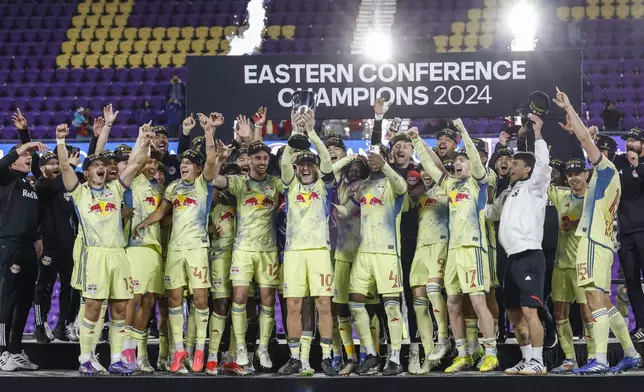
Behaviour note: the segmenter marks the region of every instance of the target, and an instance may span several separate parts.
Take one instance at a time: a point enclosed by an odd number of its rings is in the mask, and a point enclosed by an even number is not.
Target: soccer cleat
[[[479,363],[479,368],[480,372],[489,372],[493,371],[499,366],[499,362],[497,356],[495,355],[484,355],[480,362]]]
[[[248,352],[246,347],[245,344],[243,345],[238,345],[237,349],[236,362],[237,364],[241,366],[245,366],[249,364]]]
[[[477,368],[481,366],[479,364],[485,353],[484,349],[481,345],[477,345],[477,347],[472,355],[471,354],[473,364],[477,364]]]
[[[425,358],[419,373],[417,374],[422,375],[429,374],[429,373],[433,367],[437,366],[440,363],[437,361],[432,361],[426,358]]]
[[[410,351],[409,353],[408,368],[408,372],[411,374],[419,374],[421,370],[421,366],[419,354],[418,352]]]
[[[451,365],[445,369],[445,373],[456,373],[466,368],[473,366],[472,358],[468,355],[469,356],[457,356],[453,361]]]
[[[148,358],[146,357],[141,357],[143,358],[138,358],[136,362],[138,370],[143,373],[147,373],[149,374],[154,372],[154,369],[151,365]]]
[[[132,369],[131,365],[122,360],[110,364],[108,368],[108,372],[111,374],[116,375],[130,375],[132,374],[136,371]]]
[[[136,349],[126,349],[122,351],[122,356],[127,363],[129,364],[136,363]]]
[[[519,372],[520,375],[544,375],[548,372],[547,371],[546,367],[540,362],[534,359],[530,359],[532,360],[526,364]]]
[[[245,376],[249,374],[247,370],[243,367],[239,365],[235,362],[224,363],[224,370],[228,373],[232,373],[230,374],[241,376]]]
[[[54,335],[48,323],[46,321],[44,325],[46,335],[50,341],[54,341],[55,339]]]
[[[188,357],[188,353],[185,350],[180,352],[176,351],[173,356],[173,360],[171,365],[170,368],[170,372],[175,373],[179,371],[184,365],[183,363],[186,358]]]
[[[369,354],[361,364],[355,369],[355,373],[359,375],[373,375],[378,373],[380,364],[380,357]]]
[[[65,335],[68,341],[75,342],[79,342],[79,337],[77,333],[76,334],[76,329],[73,323],[70,323],[66,325],[65,330]],[[48,329],[48,326],[45,328]]]
[[[188,355],[183,361],[183,365],[186,369],[190,371],[192,370],[192,366],[193,356],[188,351]]]
[[[285,376],[289,376],[300,372],[302,368],[302,364],[300,360],[295,358],[291,357],[287,363],[283,366],[282,367],[278,373],[281,375]]]
[[[200,372],[203,370],[204,366],[204,351],[202,350],[195,350],[193,357],[193,359],[191,365],[191,371],[194,372]]]
[[[214,376],[218,375],[218,362],[216,361],[208,361],[206,364],[206,368],[205,373],[208,375]]]
[[[38,344],[45,344],[49,343],[54,339],[50,339],[47,334],[44,326],[36,326],[35,331],[35,336]]]
[[[451,348],[451,346],[448,342],[447,344],[443,343],[437,343],[432,351],[427,357],[429,360],[434,361],[439,361],[448,353]]]
[[[388,360],[385,365],[383,369],[382,374],[384,376],[394,376],[398,375],[402,373],[402,366],[390,360]]]
[[[344,376],[348,376],[352,373],[354,372],[358,365],[353,359],[349,358],[345,363],[343,368],[339,371],[339,375]]]
[[[556,330],[556,325],[554,319],[550,313],[548,307],[543,306],[540,310],[540,316],[543,321],[544,335],[544,347],[550,349],[556,346],[558,342],[558,336]]]
[[[342,369],[344,365],[343,362],[343,358],[340,356],[334,356],[332,361],[332,365],[334,369],[338,372]]]
[[[256,351],[256,355],[258,358],[260,367],[264,369],[272,369],[273,365],[267,349],[260,348]]]
[[[39,366],[33,363],[29,358],[24,350],[18,354],[10,354],[18,370],[38,370]]]
[[[556,374],[563,374],[570,373],[575,369],[578,367],[576,361],[571,359],[564,359],[564,360],[561,365],[551,370],[551,373]]]
[[[100,371],[94,368],[92,365],[91,361],[89,361],[82,363],[79,367],[79,371],[80,375],[91,376],[100,374]]]
[[[615,366],[609,370],[613,373],[620,373],[625,372],[629,370],[639,368],[642,363],[642,356],[638,355],[633,357],[626,356]]]
[[[0,357],[0,371],[14,371],[18,368],[13,359],[12,355],[7,351],[4,351]]]
[[[633,343],[638,342],[644,342],[644,329],[642,328],[637,328],[630,332],[630,336],[633,342]]]
[[[338,375],[336,370],[333,366],[333,362],[331,358],[325,358],[324,360],[323,358],[321,365],[323,372],[326,376],[334,376]]]
[[[510,375],[517,375],[527,364],[525,360],[526,359],[521,359],[520,363],[519,361],[515,366],[505,369],[504,373]]]
[[[302,363],[302,365],[299,372],[299,375],[305,377],[310,377],[314,375],[315,374],[315,370],[311,367],[309,363]]]
[[[56,327],[53,332],[53,335],[55,339],[60,341],[67,342],[70,340],[68,339],[66,331],[66,327],[59,323]]]
[[[602,374],[610,371],[609,365],[598,362],[596,358],[590,360],[586,365],[580,368],[571,371],[575,374]]]
[[[100,343],[108,343],[109,341],[109,322],[107,322],[104,327],[101,333],[99,340]]]
[[[157,370],[165,372],[168,371],[168,363],[167,358],[165,358],[159,357],[157,361]]]
[[[101,363],[100,363],[98,354],[92,354],[90,359],[92,366],[102,374],[108,374],[107,369],[104,368]]]

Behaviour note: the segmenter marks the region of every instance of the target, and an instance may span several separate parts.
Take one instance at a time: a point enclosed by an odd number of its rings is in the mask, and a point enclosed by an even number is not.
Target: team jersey
[[[487,239],[489,246],[496,249],[497,237],[496,229],[493,221],[489,220],[486,220]],[[488,175],[488,193],[495,195],[496,193],[498,177],[495,171],[490,169],[486,167]]]
[[[157,209],[160,205],[163,197],[164,187],[154,180],[148,180],[144,175],[140,174],[134,179],[131,189],[131,200],[126,202],[127,206],[133,208],[133,214],[130,227],[134,228]],[[160,254],[161,252],[161,231],[159,222],[142,229],[139,236],[131,229],[128,246],[142,246],[146,245],[155,247]]]
[[[165,192],[164,198],[172,207],[172,230],[169,242],[168,247],[171,251],[194,249],[201,248],[209,246],[209,238],[207,230],[208,216],[210,209],[213,188],[212,184],[206,182],[202,174],[191,184],[186,184],[180,179],[176,180],[169,185]]]
[[[551,185],[548,189],[548,197],[557,211],[558,219],[558,241],[556,257],[556,266],[559,268],[576,268],[576,263],[577,251],[580,238],[576,234],[576,230],[580,221],[582,213],[584,201],[584,197],[575,196],[571,189],[567,187],[560,187]]]
[[[330,249],[329,226],[329,218],[333,194],[333,182],[327,184],[320,178],[314,183],[307,185],[303,184],[295,177],[290,184],[284,189],[286,204],[287,218],[285,251],[290,251],[316,249]]]
[[[228,176],[228,190],[237,200],[236,210],[237,214],[237,232],[233,246],[233,250],[256,251],[276,251],[276,224],[275,220],[280,196],[283,191],[283,182],[277,177],[269,175],[262,181],[257,181],[246,175]]]
[[[114,248],[124,248],[126,243],[121,216],[121,209],[124,193],[128,188],[119,180],[106,183],[102,189],[92,189],[88,183],[82,184],[78,183],[71,193],[82,230],[85,245],[89,247]]]
[[[419,229],[417,243],[417,247],[425,246],[443,242],[448,242],[449,238],[449,213],[448,198],[441,188],[435,185],[420,196],[417,203],[419,211]]]
[[[337,237],[335,245],[335,249],[334,258],[341,261],[353,262],[360,243],[360,230],[361,212],[359,208],[356,212],[347,217],[338,219],[337,226]],[[350,188],[348,182],[344,181],[342,187],[337,187],[337,197],[340,204],[345,204],[349,199]]]
[[[439,184],[448,197],[449,209],[449,249],[458,248],[468,246],[487,247],[487,242],[485,226],[485,218],[484,209],[486,205],[488,182],[480,183],[471,176],[467,179],[461,180],[451,177],[444,177]]]
[[[360,209],[360,240],[359,251],[368,253],[399,254],[400,242],[400,226],[401,214],[406,195],[399,195],[395,193],[387,177],[373,178],[373,175],[363,181],[356,195],[355,202],[359,203]]]
[[[220,253],[218,252],[232,251],[232,246],[235,238],[236,228],[236,219],[235,206],[226,204],[220,202],[213,207],[210,216],[211,221],[217,229],[221,230],[222,235],[220,237],[215,233],[212,234],[210,251]]]
[[[577,230],[576,235],[590,240],[612,250],[615,248],[614,241],[615,238],[613,222],[614,222],[621,195],[621,186],[618,173],[613,163],[607,158],[602,156],[591,177],[584,201],[583,209]]]

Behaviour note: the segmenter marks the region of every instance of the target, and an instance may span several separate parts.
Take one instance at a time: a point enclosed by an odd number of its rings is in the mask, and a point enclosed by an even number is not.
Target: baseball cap
[[[271,149],[267,145],[260,141],[254,141],[249,145],[247,150],[249,156],[264,151],[269,154],[271,153]]]
[[[499,157],[502,156],[512,157],[513,153],[512,150],[506,147],[502,147],[504,148],[500,148],[497,152]]]
[[[163,160],[164,155],[162,152],[155,150],[154,150],[150,152],[150,158],[154,159],[159,163],[161,163]]]
[[[601,150],[606,150],[609,152],[616,152],[617,150],[617,142],[612,138],[608,136],[604,135],[598,135],[595,141],[596,146]]]
[[[314,164],[318,164],[318,156],[315,154],[309,151],[303,151],[298,154],[295,159],[294,162],[296,165],[305,162],[311,162]]]
[[[622,141],[623,140],[627,140],[628,138],[632,138],[639,141],[644,141],[644,130],[636,127],[630,130],[627,134],[621,136]]]
[[[199,152],[195,150],[191,149],[189,149],[185,151],[180,155],[180,160],[187,159],[194,163],[199,165],[203,165],[203,161],[204,161],[203,155]]]
[[[457,143],[459,143],[461,138],[460,133],[449,128],[444,128],[436,133],[436,139],[440,138],[442,136],[447,136],[453,140]]]
[[[467,152],[465,148],[462,148],[461,150],[456,153],[455,157],[462,156],[466,158],[467,159],[469,159]]]
[[[152,126],[152,131],[156,134],[163,134],[167,137],[169,137],[169,133],[168,132],[163,126],[158,125],[153,127]]]
[[[392,150],[396,143],[401,142],[407,142],[411,143],[411,139],[404,133],[398,133],[390,140],[389,144],[390,150],[391,148]]]
[[[472,141],[474,144],[477,150],[478,151],[487,153],[488,151],[487,143],[481,139],[475,138],[473,138]]]
[[[109,150],[105,150],[101,152],[98,155],[108,160],[107,164],[112,163],[108,161],[115,161],[116,159],[115,153]]]
[[[584,161],[580,159],[576,158],[575,158],[568,160],[565,164],[565,173],[569,173],[586,171],[587,169]]]
[[[325,145],[326,147],[335,146],[344,149],[346,152],[346,147],[344,142],[340,135],[334,132],[328,134],[325,140]]]
[[[43,166],[47,164],[50,160],[54,159],[58,159],[57,155],[52,152],[47,152],[43,154],[42,154],[39,159],[39,166]]]
[[[132,151],[131,147],[125,144],[121,144],[114,149],[114,153],[115,159],[117,162],[128,161],[130,157]]]
[[[196,136],[191,142],[191,148],[197,151],[199,151],[204,143],[205,139],[204,136]]]
[[[221,175],[238,175],[242,174],[242,171],[240,166],[232,162],[227,162],[221,167],[220,172]]]
[[[454,170],[454,160],[450,158],[447,158],[443,160],[442,163],[445,169],[449,172],[453,172]]]
[[[550,159],[549,163],[550,167],[551,167],[558,170],[562,172],[564,172],[566,167],[566,163],[560,159],[554,158],[555,159]]]
[[[89,169],[89,168],[94,162],[98,161],[102,161],[104,164],[109,165],[110,163],[110,158],[109,158],[103,153],[107,152],[111,153],[111,151],[104,151],[100,153],[88,155],[84,160],[82,166],[82,170],[85,171]]]

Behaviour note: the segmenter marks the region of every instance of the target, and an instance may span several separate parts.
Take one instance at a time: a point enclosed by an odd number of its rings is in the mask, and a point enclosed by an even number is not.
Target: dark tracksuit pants
[[[621,265],[623,269],[628,295],[635,319],[639,328],[644,328],[644,296],[641,281],[644,270],[644,232],[637,232],[630,234],[620,235],[620,249],[618,253]]]

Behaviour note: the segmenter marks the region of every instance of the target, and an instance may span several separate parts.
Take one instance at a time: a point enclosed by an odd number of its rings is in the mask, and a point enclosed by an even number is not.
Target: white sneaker
[[[137,360],[137,364],[140,371],[140,372],[147,373],[153,373],[154,369],[151,365],[148,358],[146,357],[142,357],[144,358],[138,358]]]
[[[4,351],[0,357],[0,371],[14,371],[17,369],[17,365],[15,363],[11,354],[7,351]]]
[[[237,349],[236,362],[239,366],[245,366],[249,364],[248,353],[247,349],[245,344],[241,345],[238,345]]]
[[[260,366],[265,369],[271,369],[273,366],[270,356],[267,350],[263,348],[258,350],[257,349],[256,354],[259,359]]]
[[[451,348],[451,344],[449,342],[447,343],[439,343],[441,342],[437,343],[432,351],[432,352],[425,358],[430,360],[431,361],[439,361],[448,353]]]
[[[521,358],[521,361],[516,364],[516,365],[505,370],[504,373],[510,375],[515,375],[520,373],[527,364],[525,360]]]
[[[165,358],[159,357],[157,361],[157,367],[158,371],[168,372],[168,363],[167,358]]]
[[[30,361],[29,357],[27,355],[24,350],[19,354],[12,354],[11,356],[18,370],[38,370],[39,366]]]
[[[100,362],[99,359],[99,355],[97,354],[92,354],[90,359],[92,366],[102,374],[107,374],[108,372]]]
[[[414,351],[410,351],[409,354],[408,368],[408,372],[411,374],[419,374],[421,370],[421,365],[420,360],[419,353]]]
[[[536,360],[533,359],[522,368],[519,372],[520,375],[544,375],[548,372],[546,368],[543,364]]]
[[[45,333],[48,339],[53,342],[55,339],[54,335],[48,323],[46,322],[45,321],[44,326]]]
[[[70,323],[66,325],[65,330],[66,336],[70,341],[75,342],[79,342],[79,337],[76,332],[76,329],[73,323]]]
[[[417,374],[422,375],[429,374],[429,373],[433,367],[437,366],[440,362],[436,361],[432,361],[426,358],[425,358],[419,373]]]

